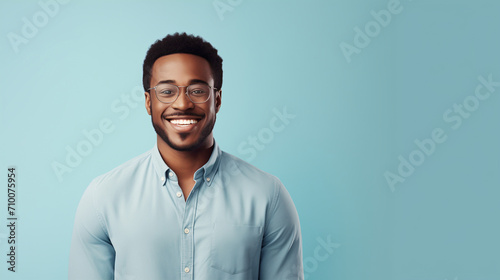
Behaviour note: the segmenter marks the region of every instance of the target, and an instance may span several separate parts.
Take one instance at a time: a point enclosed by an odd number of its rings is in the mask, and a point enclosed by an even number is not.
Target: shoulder
[[[267,172],[262,170],[251,164],[233,155],[223,151],[221,155],[220,173],[224,182],[230,182],[231,187],[248,194],[249,193],[258,194],[266,196],[269,201],[275,201],[279,195],[285,188],[279,178]]]
[[[223,152],[221,162],[222,173],[223,179],[223,183],[229,185],[225,189],[240,198],[241,204],[245,201],[260,201],[259,205],[261,205],[269,212],[268,219],[276,215],[275,219],[282,220],[279,224],[282,223],[290,225],[298,225],[298,215],[292,199],[288,191],[282,183],[279,178],[258,168],[247,162],[233,155]]]
[[[281,184],[281,181],[275,176],[258,168],[255,166],[233,155],[223,151],[221,154],[221,166],[223,174],[236,177],[239,179],[249,179],[257,183],[272,184]]]
[[[107,172],[93,179],[88,187],[87,191],[93,192],[96,196],[106,196],[118,191],[122,191],[124,187],[132,185],[133,181],[136,180],[139,174],[145,174],[146,171],[150,166],[152,154],[151,150],[131,159]]]

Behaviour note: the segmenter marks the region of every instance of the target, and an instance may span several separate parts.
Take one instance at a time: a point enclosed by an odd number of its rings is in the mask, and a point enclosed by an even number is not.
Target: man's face
[[[154,88],[145,94],[146,100],[146,109],[151,116],[153,125],[156,132],[161,139],[173,149],[180,151],[192,151],[201,148],[209,148],[213,143],[213,139],[212,130],[214,126],[216,118],[216,114],[219,110],[221,103],[220,91],[210,93],[210,98],[205,103],[197,104],[193,103],[185,93],[186,88],[181,87],[179,96],[175,102],[168,104],[160,102],[156,96]],[[191,54],[177,53],[158,58],[152,66],[151,88],[161,83],[168,83],[180,86],[188,86],[192,84],[205,83],[209,85],[213,88],[214,82],[208,61],[201,57]]]

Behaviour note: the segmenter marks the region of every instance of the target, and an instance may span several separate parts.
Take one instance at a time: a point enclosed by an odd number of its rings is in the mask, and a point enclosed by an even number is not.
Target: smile
[[[190,133],[194,132],[198,130],[198,125],[201,120],[202,119],[198,119],[187,117],[182,117],[184,118],[180,118],[166,119],[173,130],[178,133]]]
[[[186,125],[195,124],[199,121],[198,120],[192,119],[170,119],[172,120],[168,120],[173,124],[178,125]]]

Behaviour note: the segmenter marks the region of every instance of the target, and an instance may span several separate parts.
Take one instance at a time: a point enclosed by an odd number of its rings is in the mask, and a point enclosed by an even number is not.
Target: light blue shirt
[[[164,162],[156,146],[151,150],[94,179],[83,194],[76,214],[69,261],[69,279],[95,280],[104,279],[131,280],[226,280],[262,280],[303,279],[302,246],[299,218],[291,197],[279,179],[221,150],[215,142],[212,154],[207,163],[195,172],[194,179],[196,183],[186,201],[178,182],[176,175]]]

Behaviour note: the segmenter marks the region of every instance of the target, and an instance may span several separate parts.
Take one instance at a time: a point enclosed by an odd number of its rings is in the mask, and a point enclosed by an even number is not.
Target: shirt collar
[[[211,185],[220,165],[221,151],[216,141],[214,140],[213,150],[210,157],[206,163],[199,169],[195,173],[194,177],[196,180],[201,179],[209,186]],[[170,169],[161,156],[156,142],[154,146],[151,151],[154,168],[158,177],[162,182],[166,182],[167,173]]]

